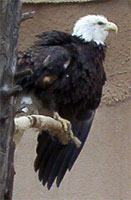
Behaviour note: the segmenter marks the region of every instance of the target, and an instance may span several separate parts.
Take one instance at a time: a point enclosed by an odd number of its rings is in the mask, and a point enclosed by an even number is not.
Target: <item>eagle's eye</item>
[[[104,25],[104,23],[100,21],[99,20],[98,25]]]

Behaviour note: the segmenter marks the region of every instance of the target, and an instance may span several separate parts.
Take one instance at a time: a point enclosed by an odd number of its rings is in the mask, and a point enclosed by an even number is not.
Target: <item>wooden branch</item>
[[[22,14],[21,21],[22,22],[29,19],[34,17],[35,11],[31,11],[33,12],[27,12]]]
[[[7,89],[2,88],[1,92],[1,96],[2,95],[4,99],[6,99],[17,94],[19,92],[23,90],[23,88],[19,85],[15,85],[14,87]]]
[[[14,140],[15,138],[15,143],[18,144],[25,130],[29,129],[30,128],[36,128],[38,131],[43,130],[47,131],[47,130],[52,133],[52,135],[57,137],[61,143],[65,145],[65,144],[69,144],[70,142],[74,142],[76,146],[76,147],[80,147],[81,143],[79,139],[73,135],[73,132],[68,133],[70,134],[65,133],[60,122],[50,117],[45,116],[41,115],[32,115],[28,116],[24,116],[17,118],[15,118],[15,135]]]
[[[12,1],[6,0],[1,0],[0,3],[0,200],[11,200],[12,198],[12,194],[14,175],[14,144],[13,140],[14,124],[14,114],[13,101],[13,97],[9,97],[13,94],[14,90],[10,90],[9,93],[7,92],[8,88],[13,88],[13,79],[15,72],[15,68],[17,61],[17,48],[18,32],[21,16],[21,0],[10,0]],[[4,93],[3,95],[3,91],[7,91]],[[7,98],[4,97],[6,96]]]
[[[33,74],[33,71],[31,69],[27,69],[16,73],[14,78],[17,80],[17,79],[25,76],[25,75],[29,75]]]

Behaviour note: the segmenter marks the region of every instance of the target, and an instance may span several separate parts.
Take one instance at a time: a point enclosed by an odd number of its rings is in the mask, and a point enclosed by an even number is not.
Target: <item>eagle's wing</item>
[[[91,127],[93,121],[94,115],[94,111],[86,111],[85,114],[87,119],[85,120],[79,121],[81,120],[77,120],[73,123],[72,121],[72,128],[74,135],[78,137],[81,140],[82,144],[80,148],[76,148],[75,144],[65,145],[61,145],[57,139],[56,138],[52,138],[48,133],[49,132],[44,132],[40,133],[38,139],[37,152],[37,156],[35,162],[35,171],[37,171],[38,169],[39,179],[44,186],[46,183],[49,190],[56,178],[56,182],[58,188],[67,170],[71,170],[71,169],[81,150],[85,142]]]
[[[39,55],[35,57],[34,55],[35,53],[36,52],[32,51],[26,55],[26,54],[21,55],[21,57],[19,60],[18,68],[17,69],[17,73],[19,73],[22,71],[27,70],[31,70],[32,73],[30,74],[25,75],[22,77],[18,77],[16,81],[16,84],[22,85],[23,89],[32,89],[30,88],[34,89],[34,86],[39,86],[37,87],[46,86],[49,82],[49,84],[60,77],[60,76],[65,74],[66,72],[66,70],[70,64],[71,57],[69,56],[67,51],[62,47],[50,47],[50,51],[48,53],[45,48],[46,55],[45,53],[39,51]],[[54,53],[55,51],[55,55]],[[61,53],[62,51],[62,55]],[[40,59],[39,57],[40,55]]]
[[[25,76],[17,78],[16,83],[21,85],[24,88],[28,88],[28,89],[32,87],[44,83],[45,85],[44,80],[48,83],[48,78],[51,78],[51,82],[52,81],[56,79],[60,76],[65,73],[67,69],[70,64],[72,55],[71,56],[71,52],[74,50],[69,51],[64,47],[67,46],[72,42],[72,38],[73,38],[70,34],[64,33],[60,31],[57,31],[53,30],[55,31],[45,32],[38,36],[40,39],[31,47],[25,51],[22,51],[18,53],[18,58],[17,73],[18,73],[24,70],[29,70],[29,68],[32,72],[32,74]],[[43,79],[46,75],[47,79]]]

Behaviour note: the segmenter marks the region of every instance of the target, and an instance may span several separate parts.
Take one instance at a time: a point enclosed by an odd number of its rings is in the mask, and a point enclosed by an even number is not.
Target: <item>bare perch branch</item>
[[[14,86],[12,88],[6,89],[6,90],[2,88],[0,93],[2,97],[2,98],[6,99],[4,98],[8,98],[15,95],[19,92],[22,91],[22,87],[18,85]]]
[[[16,144],[19,142],[25,130],[29,129],[30,128],[37,128],[40,132],[40,130],[44,130],[47,131],[47,130],[52,133],[52,135],[57,137],[62,144],[69,144],[71,140],[72,141],[73,141],[77,147],[80,147],[81,143],[80,140],[73,135],[73,132],[70,132],[70,134],[65,133],[62,127],[61,123],[50,117],[45,116],[41,115],[32,115],[28,116],[24,116],[17,118],[15,118],[15,138],[14,136]]]
[[[24,75],[29,75],[33,74],[33,71],[31,69],[27,69],[16,73],[14,78],[16,79],[26,76]]]
[[[21,21],[22,22],[29,19],[34,17],[35,11],[31,11],[33,12],[27,12],[22,14]]]

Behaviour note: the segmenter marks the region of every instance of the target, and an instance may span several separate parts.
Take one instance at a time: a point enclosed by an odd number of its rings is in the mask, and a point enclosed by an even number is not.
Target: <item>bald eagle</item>
[[[38,36],[39,40],[31,47],[25,51],[19,53],[18,66],[18,72],[25,69],[30,69],[33,73],[17,78],[16,83],[20,85],[23,89],[23,92],[35,97],[45,110],[49,111],[50,115],[61,122],[66,133],[73,131],[74,135],[78,137],[82,143],[81,148],[76,148],[75,144],[71,143],[68,145],[63,145],[54,137],[42,130],[38,136],[38,142],[36,151],[37,155],[35,161],[35,171],[38,171],[39,179],[49,190],[56,179],[56,185],[59,186],[67,170],[71,170],[71,169],[81,150],[85,142],[88,135],[94,118],[95,112],[100,103],[102,95],[102,89],[106,79],[106,75],[103,67],[103,63],[105,58],[106,48],[105,39],[107,38],[109,30],[117,32],[118,30],[117,26],[113,23],[108,21],[106,17],[99,15],[88,15],[81,18],[75,23],[72,35],[58,30],[56,30],[45,32]],[[41,114],[41,109],[38,110]]]

